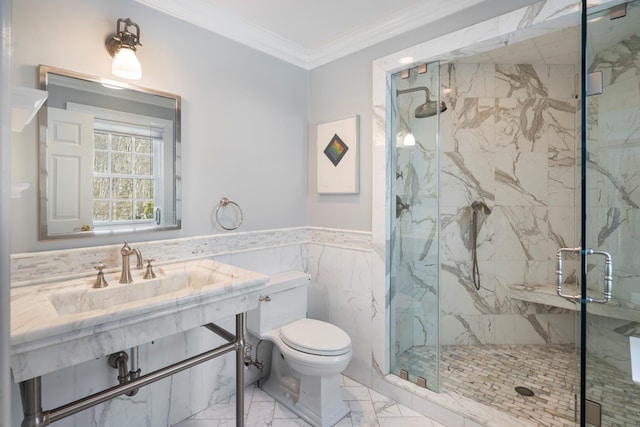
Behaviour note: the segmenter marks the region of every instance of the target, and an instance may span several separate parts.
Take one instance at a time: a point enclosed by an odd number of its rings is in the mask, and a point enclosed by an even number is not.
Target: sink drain
[[[530,389],[525,387],[517,386],[519,387],[515,387],[515,391],[519,394],[523,396],[529,397],[534,396],[534,392]]]

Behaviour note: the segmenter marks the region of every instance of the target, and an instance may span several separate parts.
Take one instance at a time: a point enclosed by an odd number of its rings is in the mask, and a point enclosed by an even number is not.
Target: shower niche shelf
[[[511,298],[524,301],[556,307],[562,308],[574,311],[579,311],[580,306],[557,295],[555,285],[510,285]],[[589,304],[588,313],[600,316],[636,322],[640,322],[640,304],[635,304],[630,301],[623,301],[616,299],[614,293],[614,297],[608,304],[601,304],[593,303]]]

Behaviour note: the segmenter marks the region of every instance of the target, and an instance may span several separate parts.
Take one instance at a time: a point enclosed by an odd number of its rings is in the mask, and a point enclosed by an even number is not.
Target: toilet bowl
[[[340,374],[348,365],[352,356],[351,339],[343,330],[327,322],[306,318],[307,300],[307,288],[310,278],[307,274],[299,272],[285,272],[271,277],[258,308],[247,313],[247,329],[250,334],[273,343],[271,370],[268,380],[262,385],[262,389],[301,418],[314,426],[333,426],[351,411],[340,396]]]

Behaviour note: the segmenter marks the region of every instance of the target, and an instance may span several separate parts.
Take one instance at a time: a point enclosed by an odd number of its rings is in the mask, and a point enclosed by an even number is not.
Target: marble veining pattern
[[[588,206],[588,246],[609,252],[614,259],[613,291],[614,305],[608,307],[618,318],[598,316],[589,319],[589,328],[599,339],[589,341],[589,349],[600,357],[624,372],[630,373],[629,352],[629,343],[623,331],[629,327],[627,320],[638,321],[630,313],[635,314],[640,307],[637,291],[637,284],[640,277],[640,261],[637,255],[637,243],[640,236],[637,225],[640,218],[640,175],[637,170],[640,159],[640,84],[640,36],[636,27],[627,38],[598,52],[590,52],[589,72],[601,71],[603,75],[603,93],[588,98],[587,137],[588,156],[587,160]],[[590,292],[594,295],[601,295],[603,269],[601,259],[594,257],[589,259],[589,274]],[[639,9],[637,5],[629,5],[627,19],[633,19],[636,23]],[[598,29],[597,23],[592,27]]]
[[[413,102],[406,108],[407,98],[398,99],[399,129],[404,127],[402,115],[408,115],[418,139],[413,147],[397,146],[394,188],[397,196],[396,219],[393,223],[393,256],[391,306],[394,311],[394,358],[413,346],[433,346],[438,328],[441,332],[440,344],[567,343],[573,340],[571,315],[539,306],[532,310],[532,305],[510,298],[510,286],[516,284],[553,283],[555,278],[552,266],[556,248],[575,245],[574,197],[560,199],[560,195],[573,195],[575,191],[575,149],[564,144],[571,135],[575,143],[575,101],[566,88],[575,73],[573,66],[476,64],[454,63],[442,67],[440,79],[445,102],[452,107],[441,114],[440,149],[434,142],[434,121],[419,133],[415,127],[432,119],[413,119]],[[471,279],[471,202],[482,200],[492,208],[491,215],[480,217],[477,241],[481,288],[474,289]],[[437,81],[411,76],[397,85],[430,85]],[[441,325],[428,314],[440,311]],[[480,82],[480,86],[471,89],[468,82]],[[439,191],[433,187],[440,180]]]
[[[458,215],[441,232],[452,247],[465,248],[468,236],[464,226],[456,226],[464,215],[464,208],[481,195],[493,209],[497,193],[495,179],[497,153],[540,153],[547,156],[547,187],[534,187],[529,193],[535,195],[523,205],[503,206],[504,209],[533,209],[533,202],[543,209],[533,216],[540,221],[531,231],[542,238],[518,244],[523,255],[505,261],[496,257],[495,231],[504,226],[491,217],[482,224],[486,234],[482,237],[481,274],[490,275],[482,282],[496,288],[481,289],[480,295],[491,295],[496,314],[473,314],[473,298],[460,299],[467,314],[453,314],[451,327],[461,326],[479,340],[519,338],[536,342],[564,342],[573,340],[572,328],[566,328],[566,314],[552,309],[538,314],[541,306],[510,300],[508,285],[512,283],[547,283],[552,275],[549,246],[561,236],[566,241],[572,230],[559,230],[555,222],[550,226],[546,211],[550,206],[573,207],[575,151],[575,102],[572,98],[575,81],[573,67],[550,65],[548,70],[533,64],[524,68],[540,73],[528,87],[538,88],[535,98],[521,111],[526,119],[523,129],[512,127],[518,137],[518,144],[497,147],[495,129],[503,124],[496,122],[496,104],[519,106],[520,98],[508,102],[509,89],[497,95],[494,65],[463,64],[468,68],[462,67],[442,78],[442,85],[449,94],[460,88],[459,94],[446,97],[450,110],[441,115],[441,175],[440,209],[447,214]],[[411,55],[419,62],[446,61],[528,38],[578,21],[579,6],[576,2],[549,1],[536,4],[499,18],[387,56],[373,63],[373,165],[379,167],[385,165],[384,174],[374,173],[373,189],[373,241],[384,249],[382,259],[387,260],[395,237],[393,222],[386,214],[393,211],[393,199],[389,197],[396,171],[389,163],[396,160],[389,143],[384,145],[385,135],[392,127],[388,116],[389,73],[399,71],[398,59]],[[416,405],[436,410],[433,406],[448,407],[447,401],[466,406],[488,425],[514,426],[513,421],[498,421],[498,417],[455,395],[432,394],[399,384],[388,377],[384,380],[427,400]],[[385,309],[390,310],[399,294],[389,287],[390,273],[375,276],[374,292],[383,288],[390,301]],[[373,353],[374,373],[380,373],[379,366],[387,366],[394,355],[387,356],[388,347],[377,346]],[[462,273],[468,260],[456,259],[455,254],[465,253],[444,247],[441,251],[445,263],[451,262]],[[441,287],[459,287],[463,295],[472,292],[468,275],[459,280],[451,274],[451,284],[440,282]],[[487,179],[478,179],[478,174],[465,171],[482,170]],[[511,183],[518,184],[518,173],[509,175]],[[504,187],[502,199],[508,202],[509,190]],[[545,325],[547,333],[540,337],[540,325]],[[534,112],[543,112],[542,124]],[[448,319],[445,315],[442,320],[445,332]],[[441,335],[450,338],[458,335],[446,332]],[[383,334],[380,322],[376,333]],[[527,254],[541,254],[528,259]],[[374,374],[374,381],[383,386]],[[524,96],[524,89],[517,96]]]
[[[353,372],[371,383],[371,363],[368,357],[372,343],[369,333],[371,321],[371,233],[343,230],[313,229],[314,243],[307,241],[307,228],[227,234],[223,239],[228,242],[219,247],[211,244],[217,236],[194,237],[192,244],[183,240],[137,243],[131,246],[143,247],[143,253],[155,251],[163,252],[167,246],[176,251],[183,242],[188,250],[197,247],[207,249],[196,253],[195,262],[202,258],[202,254],[212,255],[218,261],[265,274],[289,270],[307,270],[308,246],[333,252],[334,256],[343,260],[343,266],[338,275],[331,267],[326,270],[330,274],[319,284],[333,286],[332,298],[339,298],[341,287],[348,287],[352,294],[341,309],[348,316],[336,319],[354,338],[354,351],[359,355],[352,368]],[[234,385],[234,355],[226,355],[144,388],[134,398],[120,398],[82,412],[59,422],[61,427],[70,427],[90,425],[151,425],[167,425],[175,423],[232,394]],[[21,365],[25,373],[29,366],[42,368],[44,364],[61,363],[58,370],[43,376],[45,403],[49,408],[62,405],[113,385],[115,373],[107,364],[100,350],[95,354],[96,359],[65,368],[60,368],[73,362],[79,348],[68,348],[63,351],[66,357],[60,359],[49,351]],[[220,339],[210,332],[197,327],[162,339],[155,339],[145,331],[137,337],[154,341],[140,346],[140,362],[143,374],[220,345]],[[51,269],[63,270],[60,265],[48,265],[52,257],[71,263],[62,267],[76,266],[75,262],[86,256],[102,256],[107,253],[115,252],[119,258],[119,245],[104,247],[15,255],[13,261],[17,264],[31,269],[33,280],[13,290],[19,293],[25,293],[49,277]],[[161,330],[165,333],[188,325],[197,326],[207,322],[201,314],[194,313],[177,322],[169,318],[149,324],[149,332]],[[12,412],[14,424],[19,425],[21,417],[20,399],[16,384],[12,393]],[[110,333],[112,344],[122,349],[130,347],[119,333]],[[262,375],[256,369],[246,369],[245,377],[251,383]],[[267,363],[270,356],[269,345],[261,345],[259,358]],[[220,325],[231,331],[234,327],[233,317],[221,319]],[[91,270],[73,272],[84,275],[85,279],[72,279],[78,281],[93,279],[95,273]],[[247,342],[256,348],[257,340],[247,335]],[[244,301],[245,309],[250,308],[249,301]],[[237,247],[238,251],[230,251],[229,247]],[[231,243],[235,236],[238,240],[237,244]],[[351,311],[356,303],[359,310]],[[159,265],[158,273],[166,266]],[[358,277],[352,271],[360,271]]]
[[[338,427],[444,427],[444,425],[430,419],[389,398],[384,396],[346,376],[341,376],[341,392],[352,412],[335,425]],[[271,426],[276,427],[310,426],[255,385],[251,385],[245,391],[245,427]],[[235,397],[230,397],[207,408],[203,411],[179,423],[173,425],[173,427],[210,427],[235,426]]]
[[[233,253],[300,244],[306,242],[308,234],[307,228],[301,227],[287,229],[234,233],[192,237],[159,241],[131,242],[131,246],[140,250],[144,258],[156,258],[156,265],[160,265]],[[106,265],[105,273],[118,272],[121,265],[120,245],[97,246],[98,247],[19,254],[13,254],[11,258],[11,277],[12,287],[23,286],[40,283],[44,280],[57,281],[92,275],[95,267],[100,261]]]
[[[158,268],[157,278],[144,281],[139,273],[132,284],[117,284],[115,275],[111,276],[112,285],[99,289],[92,289],[90,280],[79,280],[69,283],[13,288],[11,298],[11,368],[14,381],[18,382],[71,366],[184,331],[246,311],[257,306],[256,298],[268,280],[267,276],[227,265],[211,260],[199,260],[189,263],[180,263],[171,269]]]

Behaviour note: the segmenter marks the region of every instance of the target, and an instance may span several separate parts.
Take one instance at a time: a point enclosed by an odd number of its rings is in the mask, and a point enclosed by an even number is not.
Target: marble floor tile
[[[444,388],[492,407],[546,427],[574,427],[572,390],[575,386],[576,359],[572,346],[552,345],[538,345],[496,346],[444,346],[441,356],[442,384]],[[335,426],[341,427],[445,427],[440,424],[385,396],[343,376],[341,380],[341,394],[353,411]],[[620,371],[605,362],[590,358],[588,365],[589,398],[603,402],[603,426],[630,427],[640,425],[640,387],[635,385]],[[309,427],[307,423],[253,384],[245,389],[245,426],[250,427]],[[235,427],[235,398],[231,396],[180,423],[174,427]],[[401,362],[410,364],[413,369],[434,369],[434,357],[424,353],[425,347],[417,347],[401,356]],[[525,397],[517,394],[513,388],[517,385],[528,387],[536,393],[534,397]]]
[[[440,424],[370,389],[347,377],[342,376],[341,381],[341,393],[352,412],[334,427],[373,427],[377,426],[386,427],[445,427]],[[307,423],[254,385],[246,387],[245,394],[245,427],[259,427],[263,426],[280,427],[310,427]],[[235,427],[235,397],[230,397],[221,402],[215,404],[186,420],[174,425],[174,427]]]

